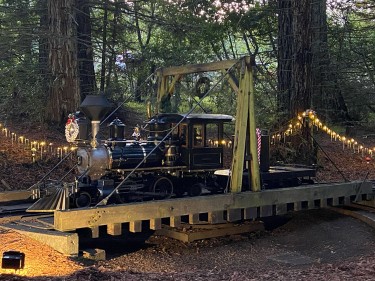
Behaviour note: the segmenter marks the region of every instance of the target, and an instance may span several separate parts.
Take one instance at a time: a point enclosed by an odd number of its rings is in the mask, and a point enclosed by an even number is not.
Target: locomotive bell
[[[96,137],[99,130],[100,122],[102,118],[106,115],[111,106],[107,99],[102,95],[87,95],[83,102],[81,103],[80,107],[82,111],[91,121],[92,129],[92,140],[91,144],[93,148],[97,147],[98,142]]]

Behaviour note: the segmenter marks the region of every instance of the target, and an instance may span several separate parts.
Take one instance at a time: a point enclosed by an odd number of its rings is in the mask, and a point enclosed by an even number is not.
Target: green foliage
[[[38,27],[39,21],[36,8],[31,2],[27,1],[2,1],[0,8],[1,19],[0,24],[0,90],[1,95],[0,106],[0,110],[5,118],[24,118],[30,120],[42,121],[44,115],[45,92],[43,80],[45,78],[41,75],[39,61],[37,43],[38,45]]]
[[[337,75],[338,79],[336,89],[341,92],[347,105],[351,121],[360,122],[368,122],[372,117],[371,112],[374,112],[375,104],[374,94],[375,86],[374,72],[375,68],[375,52],[373,47],[375,43],[375,37],[373,17],[373,10],[364,7],[370,3],[364,3],[363,8],[355,8],[355,6],[345,6],[339,7],[330,19],[330,30],[329,34],[330,52],[332,56],[332,67],[331,71]],[[358,0],[358,4],[362,3]],[[356,7],[362,7],[361,5]]]
[[[145,102],[150,101],[155,104],[156,79],[152,75],[156,68],[171,66],[209,62],[219,60],[237,58],[250,54],[255,55],[257,66],[255,70],[256,110],[257,123],[263,128],[271,128],[277,121],[277,59],[278,1],[233,1],[183,0],[167,1],[163,0],[141,1],[86,1],[90,8],[92,39],[97,84],[105,79],[105,91],[112,100],[119,103],[127,99],[136,101],[139,105],[138,111],[145,107]],[[47,58],[40,49],[48,45],[46,39],[49,35],[41,25],[41,20],[46,15],[42,8],[46,2],[41,0],[1,0],[0,5],[0,82],[1,96],[0,111],[8,117],[20,117],[42,120],[49,82]],[[356,5],[347,5],[341,1],[332,2],[328,19],[328,51],[330,62],[327,76],[330,83],[325,90],[334,96],[341,94],[352,121],[371,122],[375,119],[375,102],[373,93],[375,89],[375,53],[374,49],[375,37],[373,18],[374,14],[370,6],[371,2],[354,1]],[[218,113],[236,114],[236,95],[226,80],[220,81],[222,75],[215,73],[186,75],[176,86],[174,94],[171,98],[171,110],[185,112],[197,103],[198,99],[194,92],[195,84],[202,75],[209,76],[212,85],[218,84],[196,110]],[[115,64],[116,56],[131,50],[133,58],[126,61],[126,70],[121,70]],[[101,72],[103,63],[105,67],[103,76]],[[338,107],[332,106],[332,111]]]

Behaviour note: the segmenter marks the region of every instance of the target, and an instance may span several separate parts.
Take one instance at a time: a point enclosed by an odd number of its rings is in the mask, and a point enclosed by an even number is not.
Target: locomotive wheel
[[[173,184],[171,180],[169,178],[165,177],[158,177],[155,181],[152,186],[152,191],[159,195],[155,195],[154,199],[166,199],[171,197],[173,192]]]
[[[186,190],[182,187],[178,188],[175,188],[174,192],[177,198],[178,197],[182,197],[184,195],[185,191]]]
[[[188,195],[192,197],[196,196],[200,196],[202,192],[202,184],[198,183],[191,185],[188,190]]]
[[[75,205],[79,208],[89,207],[91,204],[92,200],[91,195],[87,192],[80,192],[76,198],[75,199]]]

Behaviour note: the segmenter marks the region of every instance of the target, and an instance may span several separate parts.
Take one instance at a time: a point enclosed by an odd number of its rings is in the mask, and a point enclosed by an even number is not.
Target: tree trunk
[[[101,57],[102,55],[101,64],[101,68],[100,87],[100,91],[104,93],[105,87],[105,81],[106,67],[107,47],[107,35],[108,15],[108,0],[104,0],[103,6],[104,6],[103,26],[102,43],[102,52]]]
[[[75,0],[48,0],[49,34],[49,65],[52,81],[51,81],[49,97],[47,102],[46,121],[55,122],[61,124],[65,121],[69,113],[76,111],[79,106],[80,102],[79,82],[77,60],[76,24],[73,20],[75,19]]]
[[[292,4],[291,0],[279,0],[279,4],[278,8],[279,12],[278,23],[278,68],[277,72],[278,76],[278,89],[277,104],[279,115],[280,122],[282,123],[289,119],[291,110],[290,100],[291,98],[291,87],[292,67],[293,45],[293,33],[292,16],[292,12],[291,8]]]
[[[293,33],[293,53],[292,62],[291,85],[290,83],[291,91],[291,106],[290,117],[296,117],[298,113],[300,113],[311,107],[312,87],[312,52],[311,45],[312,33],[311,22],[312,2],[316,0],[293,0],[292,5],[293,21],[292,25]]]
[[[48,30],[48,14],[47,3],[43,0],[39,0],[37,6],[38,4],[38,9],[40,18],[39,23],[39,46],[38,51],[39,49],[38,55],[39,73],[42,78],[41,80],[43,91],[43,97],[47,99],[49,90],[48,82],[50,79],[48,65],[48,36],[47,38]]]
[[[95,80],[95,74],[93,60],[93,51],[91,33],[91,29],[90,6],[88,0],[77,0],[77,15],[76,20],[77,24],[78,56],[78,62],[80,82],[81,101],[88,95],[93,94],[97,92],[97,88]]]
[[[112,72],[116,78],[116,83],[117,81],[117,75],[115,67],[116,55],[117,55],[115,49],[116,44],[117,40],[117,35],[118,24],[120,17],[121,13],[120,6],[120,2],[117,1],[119,0],[114,0],[114,4],[115,6],[114,8],[113,19],[111,22],[112,26],[111,27],[112,32],[111,41],[110,52],[108,61],[109,61],[108,65],[108,69],[106,77],[106,89],[108,89],[111,87],[112,77]]]
[[[313,0],[279,0],[279,13],[278,67],[278,109],[280,113],[280,121],[283,125],[288,121],[307,109],[311,108],[312,104],[313,73],[312,64],[312,36],[313,30],[312,26]],[[316,151],[310,133],[309,127],[307,126],[302,128],[302,136],[298,135],[291,136],[289,144],[289,150],[295,152],[290,159],[283,159],[294,163],[311,164],[316,162]]]

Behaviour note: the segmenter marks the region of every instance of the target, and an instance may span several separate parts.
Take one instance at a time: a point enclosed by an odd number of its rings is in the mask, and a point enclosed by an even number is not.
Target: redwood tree
[[[50,88],[49,95],[47,101],[46,120],[62,124],[70,112],[75,112],[79,106],[80,102],[80,87],[77,60],[77,31],[75,19],[76,15],[75,4],[75,0],[47,0],[49,27],[49,59],[48,63],[51,75]]]
[[[77,37],[78,43],[77,41],[78,53],[77,52],[78,60],[78,65],[79,69],[81,100],[87,95],[93,94],[97,92],[97,88],[95,80],[95,74],[93,60],[92,32],[91,27],[91,19],[90,14],[91,10],[90,1],[88,0],[76,0],[77,4],[76,9]]]
[[[312,7],[322,0],[279,0],[279,26],[278,63],[278,95],[278,104],[279,110],[283,113],[280,117],[280,121],[284,123],[312,106],[313,76],[313,65],[312,61],[313,54],[312,41],[314,30],[312,25],[313,11],[317,11]],[[315,152],[312,148],[312,139],[310,135],[308,127],[304,127],[302,132],[303,138],[296,136],[291,139],[291,149],[295,150],[294,156],[289,159],[283,159],[298,163],[311,164],[315,162]]]

